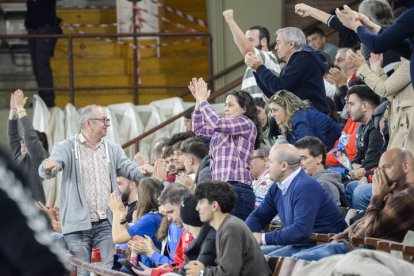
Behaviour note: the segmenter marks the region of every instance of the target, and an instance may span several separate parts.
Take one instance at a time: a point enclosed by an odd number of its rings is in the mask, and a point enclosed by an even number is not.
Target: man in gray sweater
[[[24,107],[28,98],[24,96],[23,90],[18,89],[11,95],[9,119],[8,124],[8,139],[13,159],[19,168],[23,170],[29,180],[27,186],[32,193],[34,201],[39,201],[46,205],[46,198],[42,183],[42,179],[38,176],[37,170],[42,161],[49,156],[48,149],[48,144],[46,134],[35,130],[28,116]],[[20,121],[22,128],[22,136],[20,136],[18,128],[18,121]]]
[[[301,139],[295,143],[295,146],[298,150],[301,156],[301,166],[304,171],[318,181],[323,188],[332,196],[337,206],[346,206],[344,191],[344,186],[341,182],[341,175],[338,173],[325,168],[326,154],[326,149],[324,143],[316,137],[306,136]]]
[[[199,201],[196,208],[199,212],[201,222],[209,222],[212,227],[217,230],[216,239],[217,265],[205,267],[200,261],[192,261],[185,267],[187,276],[212,275],[246,275],[265,276],[272,275],[263,254],[259,246],[248,227],[237,217],[229,215],[236,203],[237,197],[232,186],[226,182],[216,181],[209,182],[198,184],[195,193],[195,198]]]
[[[138,182],[142,177],[140,167],[128,159],[120,146],[104,139],[111,122],[102,107],[91,105],[80,110],[80,125],[81,133],[56,144],[49,158],[42,162],[39,168],[40,177],[48,179],[56,176],[57,172],[63,171],[62,176],[60,198],[60,208],[62,231],[65,240],[70,251],[75,257],[84,261],[90,262],[92,247],[100,248],[102,259],[102,264],[109,269],[112,264],[114,249],[114,245],[112,241],[111,228],[112,215],[108,207],[108,202],[111,192],[118,191],[117,176],[121,176]]]

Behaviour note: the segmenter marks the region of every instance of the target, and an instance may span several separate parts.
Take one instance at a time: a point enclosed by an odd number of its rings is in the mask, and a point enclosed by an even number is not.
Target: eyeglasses
[[[110,124],[110,118],[91,118],[88,120],[94,120],[102,122],[104,124]]]

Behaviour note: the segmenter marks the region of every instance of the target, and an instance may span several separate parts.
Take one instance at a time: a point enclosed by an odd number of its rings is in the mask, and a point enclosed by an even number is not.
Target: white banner
[[[157,5],[150,0],[142,0],[137,3],[137,7],[148,11],[148,13],[138,10],[136,17],[138,27],[137,31],[138,33],[155,32],[159,32],[159,22],[158,18],[149,14],[154,14],[158,15],[158,9]],[[133,33],[133,6],[132,1],[122,0],[117,0],[117,13],[118,33]],[[140,22],[139,18],[141,18],[143,22]]]

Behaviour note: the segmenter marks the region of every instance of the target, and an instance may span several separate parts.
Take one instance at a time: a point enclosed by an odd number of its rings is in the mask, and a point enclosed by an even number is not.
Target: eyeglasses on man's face
[[[102,122],[104,124],[110,124],[110,118],[91,118],[88,120],[94,120]]]

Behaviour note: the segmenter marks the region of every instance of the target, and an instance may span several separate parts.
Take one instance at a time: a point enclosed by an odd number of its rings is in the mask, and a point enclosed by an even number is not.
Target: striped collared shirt
[[[109,161],[104,141],[102,140],[98,143],[94,149],[89,146],[84,136],[80,133],[79,138],[80,168],[84,192],[86,197],[90,212],[91,221],[94,222],[107,218],[106,213],[108,206],[108,201],[111,191],[111,185],[109,167]]]
[[[262,97],[262,92],[258,86],[256,82],[255,78],[253,74],[253,69],[247,67],[245,73],[243,77],[243,81],[242,83],[241,90],[245,91],[255,96]],[[259,50],[255,48],[255,54],[261,57],[266,68],[268,68],[271,72],[277,76],[279,76],[280,72],[280,68],[276,57],[272,51],[265,51]]]

